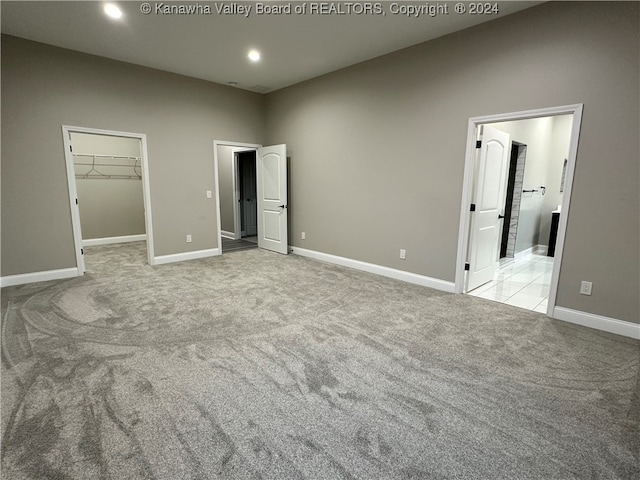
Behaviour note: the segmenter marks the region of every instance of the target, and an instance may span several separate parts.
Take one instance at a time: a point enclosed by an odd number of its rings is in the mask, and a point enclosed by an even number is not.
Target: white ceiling
[[[521,1],[499,2],[499,15],[459,15],[453,11],[455,2],[438,2],[448,6],[448,15],[412,17],[391,14],[391,1],[381,1],[385,15],[295,15],[256,15],[256,2],[234,2],[252,8],[250,16],[217,14],[216,6],[233,2],[164,2],[165,5],[180,4],[209,6],[213,14],[183,15],[141,14],[141,1],[115,1],[125,13],[120,21],[112,21],[103,14],[101,1],[3,1],[1,5],[1,29],[3,33],[79,51],[225,84],[237,81],[237,87],[263,93],[275,90],[413,45],[542,3]],[[260,63],[250,63],[246,56],[249,48],[256,48],[263,54]],[[428,2],[398,2],[402,4],[424,5]],[[163,2],[149,1],[152,9]],[[291,5],[306,3],[308,9],[312,2],[296,2]],[[285,4],[289,2],[269,2],[264,4]]]

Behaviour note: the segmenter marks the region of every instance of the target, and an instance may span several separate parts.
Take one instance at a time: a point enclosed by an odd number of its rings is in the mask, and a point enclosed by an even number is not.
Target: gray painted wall
[[[264,101],[261,95],[199,80],[49,46],[8,36],[2,36],[2,276],[76,267],[61,127],[68,125],[147,134],[153,231],[156,255],[162,255],[217,248],[217,216],[215,198],[206,199],[206,190],[215,191],[213,164],[213,140],[218,138],[262,144],[264,129]],[[193,236],[193,243],[185,243],[186,233]]]
[[[145,234],[145,224],[141,180],[112,179],[108,180],[89,179],[85,180],[77,179],[77,185],[82,235],[83,239],[94,239]]]
[[[136,138],[122,137],[110,135],[91,134],[87,133],[71,132],[70,136],[72,142],[74,154],[97,154],[126,156],[141,157],[140,140]]]
[[[302,83],[267,95],[267,143],[286,143],[291,157],[291,242],[296,246],[383,265],[454,282],[467,126],[470,117],[578,103],[585,105],[557,302],[560,306],[639,323],[639,153],[639,5],[635,2],[549,2],[525,11]],[[593,281],[593,296],[579,295],[580,280]],[[399,248],[407,248],[407,259],[399,260]],[[300,239],[303,230],[308,240]]]

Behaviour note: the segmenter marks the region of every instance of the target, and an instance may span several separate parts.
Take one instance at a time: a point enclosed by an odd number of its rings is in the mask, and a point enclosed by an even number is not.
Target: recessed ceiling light
[[[260,60],[261,56],[260,52],[259,52],[256,50],[250,50],[248,54],[248,58],[253,62],[256,62]]]
[[[122,10],[116,5],[112,3],[108,3],[104,5],[104,10],[105,14],[114,19],[118,19],[122,18],[123,14]]]

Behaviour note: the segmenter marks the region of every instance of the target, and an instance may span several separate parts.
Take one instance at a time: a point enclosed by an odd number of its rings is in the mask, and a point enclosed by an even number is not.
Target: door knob
[[[282,209],[287,208],[287,206],[287,205],[282,204],[284,205],[279,205],[278,208],[284,208]]]
[[[504,219],[505,218],[504,215],[500,215],[499,213],[498,218],[500,219]]]

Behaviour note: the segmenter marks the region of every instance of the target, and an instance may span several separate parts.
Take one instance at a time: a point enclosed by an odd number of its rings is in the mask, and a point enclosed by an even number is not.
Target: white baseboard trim
[[[454,293],[455,283],[412,273],[378,265],[360,261],[296,247],[291,247],[291,253],[306,257],[371,273],[435,289],[450,293]]]
[[[133,242],[138,241],[145,241],[147,238],[146,234],[136,234],[138,235],[133,235],[113,237],[108,237],[91,239],[87,239],[82,241],[84,247],[102,245],[112,244]]]
[[[547,251],[547,245],[536,245],[520,252],[516,252],[513,258],[514,261],[519,262],[526,261],[530,260],[530,257],[534,255],[546,255]]]
[[[529,257],[533,254],[536,247],[531,247],[529,248],[520,252],[516,252],[514,256],[514,261],[518,262],[528,258]]]
[[[630,322],[575,310],[563,307],[555,307],[553,313],[553,318],[588,327],[640,340],[640,324]]]
[[[216,256],[220,255],[220,248],[211,249],[172,254],[154,257],[154,265],[158,265],[171,263],[191,260],[204,258]]]
[[[77,267],[62,269],[21,274],[0,277],[0,287],[6,287],[31,283],[71,278],[76,277],[80,275]]]
[[[222,230],[221,231],[221,236],[232,240],[236,239],[235,234],[235,233]]]
[[[535,247],[534,252],[537,256],[538,255],[546,256],[548,251],[548,247],[549,246],[540,244]]]

